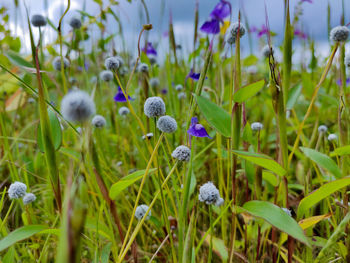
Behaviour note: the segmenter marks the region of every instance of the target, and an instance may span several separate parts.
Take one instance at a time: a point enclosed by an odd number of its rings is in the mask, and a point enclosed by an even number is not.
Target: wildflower
[[[346,56],[344,60],[344,64],[345,62],[346,67],[350,68],[350,54],[346,55]]]
[[[300,37],[302,39],[307,39],[307,34],[298,29],[295,29],[294,31],[294,35]]]
[[[165,88],[164,87],[161,91],[162,94],[165,95],[167,94],[168,90]]]
[[[336,82],[336,83],[338,86],[342,86],[342,80],[339,78]],[[346,78],[346,81],[345,82],[347,87],[350,83],[350,78]]]
[[[263,129],[263,124],[259,122],[253,122],[251,125],[251,129],[254,131],[259,131]]]
[[[318,132],[320,133],[324,133],[327,132],[328,129],[327,126],[324,125],[320,125],[318,128]]]
[[[223,199],[220,196],[219,190],[216,187],[213,183],[209,181],[201,186],[199,191],[199,195],[198,198],[200,202],[204,202],[209,205],[211,204],[220,205],[223,203]]]
[[[171,117],[166,115],[159,118],[157,122],[157,128],[161,131],[165,133],[172,133],[176,131],[177,129],[177,123],[175,119]]]
[[[184,92],[180,92],[178,95],[178,99],[181,100],[186,98],[186,93]]]
[[[28,103],[33,104],[31,103],[35,103],[35,99],[33,98],[28,98]]]
[[[215,204],[216,206],[220,206],[224,204],[224,199],[220,197],[216,202]]]
[[[148,65],[145,63],[140,63],[140,65],[138,67],[139,72],[146,73],[148,73],[149,69]]]
[[[171,156],[176,159],[182,162],[188,162],[190,160],[191,152],[191,151],[187,146],[181,145],[182,146],[178,146],[172,153]]]
[[[204,32],[208,34],[218,34],[220,31],[220,23],[223,23],[223,19],[230,15],[231,11],[231,7],[230,3],[224,0],[221,0],[214,8],[212,12],[210,14],[210,18],[202,25],[200,29]]]
[[[23,197],[26,193],[27,187],[24,183],[16,181],[17,182],[12,183],[9,188],[8,190],[8,194],[11,200],[12,199],[18,199]]]
[[[99,75],[102,80],[108,82],[112,80],[113,80],[113,78],[114,76],[112,71],[108,70],[105,70],[99,73],[101,74]]]
[[[128,115],[130,112],[130,110],[126,107],[124,106],[120,108],[118,112],[120,114],[118,115],[124,116]]]
[[[149,208],[147,205],[143,204],[139,206],[136,209],[135,213],[135,217],[139,220],[140,220],[144,217],[146,213]],[[149,220],[151,216],[151,211],[149,211],[148,216],[147,214],[146,220]]]
[[[121,68],[124,64],[124,61],[122,57],[117,55],[117,56],[114,57],[115,59],[119,61],[119,64]]]
[[[186,77],[186,79],[190,78],[197,81],[197,79],[198,81],[200,77],[200,73],[196,73],[192,70],[194,69],[192,67],[189,73]],[[207,80],[207,77],[206,78]]]
[[[43,15],[37,14],[36,14],[31,17],[31,22],[34,27],[41,27],[46,25],[47,24],[47,20],[46,19]]]
[[[32,193],[26,193],[23,198],[23,202],[25,206],[26,205],[35,201],[36,200],[36,196]]]
[[[92,125],[96,127],[97,128],[101,128],[105,126],[106,125],[106,121],[104,117],[100,115],[95,115],[92,120]]]
[[[52,63],[54,69],[58,71],[62,70],[61,69],[61,57],[59,56],[57,57],[55,57]],[[68,68],[70,65],[70,63],[68,59],[64,57],[63,58],[63,65],[64,69]]]
[[[155,78],[151,78],[150,81],[150,86],[154,88],[155,88],[159,86],[160,86],[160,82],[158,78],[154,77]]]
[[[124,163],[122,161],[118,161],[116,164],[117,167],[119,167]]]
[[[226,38],[226,42],[229,44],[234,44],[236,40],[236,36],[237,38],[238,34],[240,38],[244,36],[246,30],[242,23],[240,22],[236,22],[231,25],[230,26],[227,31],[225,38]]]
[[[114,97],[114,101],[119,102],[126,102],[127,100],[120,86],[118,86],[118,91]],[[133,100],[129,95],[128,96],[128,100]]]
[[[350,31],[346,26],[336,26],[338,27],[334,27],[330,32],[330,39],[335,42],[344,42],[348,39]]]
[[[143,49],[142,47],[142,51],[148,55],[151,55],[149,54],[156,56],[157,54],[157,52],[154,48],[151,42],[148,42],[146,46]]]
[[[81,20],[77,17],[72,17],[69,22],[69,25],[74,29],[79,29],[82,25],[82,24]]]
[[[177,91],[181,91],[183,88],[184,87],[180,84],[179,84],[175,86],[175,90]]]
[[[147,134],[142,136],[142,138],[143,140],[148,139],[148,140],[152,138],[154,136],[153,133],[147,133]]]
[[[115,57],[110,57],[106,59],[105,60],[105,66],[108,70],[112,71],[116,71],[120,66],[120,60]]]
[[[209,136],[206,130],[203,125],[202,125],[198,123],[198,119],[197,117],[193,117],[191,120],[191,124],[187,132],[190,136],[201,137],[207,137],[211,139],[213,138]]]
[[[89,117],[95,113],[95,105],[89,94],[84,91],[78,90],[74,90],[76,91],[72,91],[65,95],[61,102],[61,112],[64,118],[69,121],[74,122],[81,122],[86,121]]]
[[[144,112],[146,116],[150,118],[154,117],[158,117],[164,115],[166,110],[164,102],[161,97],[151,97],[147,98],[144,104]]]
[[[292,216],[291,210],[287,208],[282,208],[282,210],[290,216]]]
[[[330,141],[336,141],[338,138],[336,134],[329,134],[328,139]]]
[[[269,56],[274,54],[274,49],[268,45],[267,45],[263,47],[262,52],[263,56],[266,58],[271,57]]]

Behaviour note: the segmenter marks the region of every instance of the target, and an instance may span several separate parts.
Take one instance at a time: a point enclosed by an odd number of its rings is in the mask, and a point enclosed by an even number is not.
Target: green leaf
[[[335,149],[330,155],[332,157],[337,156],[350,155],[350,145],[345,146],[341,147]]]
[[[335,192],[349,185],[350,185],[350,177],[344,177],[346,178],[339,179],[328,183],[323,185],[319,188],[310,194],[303,198],[300,202],[298,207],[297,214],[298,218],[301,218],[307,211],[309,209],[325,198],[329,196]]]
[[[17,53],[10,50],[6,53],[6,54],[10,61],[17,66],[26,67],[31,67],[33,66],[32,63],[31,63],[24,59]]]
[[[134,183],[139,180],[143,177],[146,170],[141,170],[137,171],[124,177],[117,182],[112,185],[109,192],[109,195],[111,199],[115,199],[121,192]],[[158,168],[154,168],[149,170],[148,175],[149,175],[156,171],[157,169]]]
[[[246,212],[256,217],[263,219],[281,231],[286,233],[294,238],[307,245],[310,246],[309,242],[302,229],[295,220],[279,207],[269,202],[263,201],[259,201],[255,200],[251,201],[245,203],[242,208]]]
[[[48,113],[51,131],[51,134],[55,150],[59,150],[60,147],[62,142],[62,134],[61,125],[54,111],[50,109],[48,109]],[[44,142],[42,136],[40,125],[38,127],[38,137],[37,142],[38,140],[38,146],[40,150],[40,151],[44,152]]]
[[[289,91],[287,104],[286,109],[292,109],[294,106],[298,98],[301,93],[302,86],[300,85],[298,85],[294,87]]]
[[[249,161],[273,172],[280,176],[284,176],[286,174],[286,170],[281,166],[274,160],[268,156],[266,155],[241,151],[233,151],[233,153],[237,155],[239,157]]]
[[[223,262],[226,262],[228,259],[228,249],[227,249],[223,240],[218,238],[214,236],[212,238],[213,246],[213,250],[220,258]],[[209,234],[208,234],[205,239],[206,244],[209,245],[210,243],[210,239],[211,235]]]
[[[247,67],[257,64],[258,60],[260,60],[256,57],[257,56],[251,55],[247,57],[243,60],[243,66]]]
[[[252,97],[264,87],[265,83],[264,79],[259,81],[255,82],[244,87],[240,89],[234,94],[233,99],[235,102],[239,102],[239,103],[243,102]]]
[[[109,256],[111,249],[111,247],[112,243],[111,242],[107,243],[102,249],[101,254],[101,263],[108,263],[109,261]]]
[[[48,226],[40,225],[29,225],[17,229],[10,233],[1,240],[0,241],[0,251],[2,251],[16,243],[20,241],[28,238],[35,234],[36,234],[43,230],[48,229]]]
[[[324,154],[312,149],[303,147],[300,147],[300,148],[304,153],[304,154],[317,164],[327,170],[331,173],[336,177],[338,178],[342,177],[341,171],[337,165],[331,158]]]
[[[200,110],[209,124],[225,137],[230,137],[231,135],[231,118],[229,114],[223,109],[204,97],[193,94],[196,100]]]

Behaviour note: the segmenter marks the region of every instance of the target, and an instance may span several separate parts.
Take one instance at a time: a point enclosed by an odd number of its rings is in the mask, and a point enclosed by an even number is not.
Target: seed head
[[[92,125],[96,127],[97,128],[101,128],[105,126],[106,125],[106,121],[104,117],[100,115],[95,115],[92,120]]]
[[[136,209],[135,213],[135,217],[139,220],[141,220],[144,216],[149,208],[147,205],[143,204],[139,206]],[[149,211],[148,216],[147,214],[146,220],[149,220],[151,216],[151,211]]]
[[[79,29],[82,25],[82,24],[81,20],[77,17],[72,17],[69,22],[69,25],[74,29]]]
[[[61,102],[61,112],[64,118],[69,121],[74,122],[82,122],[86,121],[89,117],[95,113],[95,105],[89,94],[84,91],[78,90],[74,90],[65,95]]]
[[[159,118],[157,122],[157,128],[161,131],[165,133],[172,133],[176,131],[177,129],[177,123],[175,119],[171,117],[166,115]]]
[[[154,77],[155,78],[151,78],[150,81],[150,85],[152,88],[156,88],[160,86],[160,82],[158,78]]]
[[[336,26],[338,27],[334,27],[330,32],[330,39],[335,42],[344,42],[348,39],[350,31],[346,26]]]
[[[274,50],[272,46],[271,49],[269,45],[267,45],[263,47],[262,51],[262,55],[266,58],[271,57],[269,56],[274,54]]]
[[[251,125],[251,129],[254,131],[259,131],[263,129],[263,124],[259,122],[253,122]]]
[[[145,63],[140,63],[138,67],[138,69],[140,72],[147,73],[149,70],[149,68],[147,64]]]
[[[110,57],[106,59],[105,60],[105,66],[108,70],[113,71],[114,71],[118,70],[121,65],[120,64],[120,60],[116,57]]]
[[[178,94],[178,99],[181,100],[186,99],[186,93],[185,92],[181,92],[179,93]]]
[[[37,14],[36,14],[31,17],[31,22],[34,27],[41,27],[46,25],[47,24],[47,20],[46,19],[43,15]]]
[[[164,101],[159,97],[150,97],[146,99],[144,106],[144,112],[146,116],[150,118],[154,117],[158,117],[164,115],[166,110],[165,107]]]
[[[12,183],[9,188],[8,190],[8,194],[10,199],[18,199],[23,197],[26,193],[27,187],[24,183],[16,181],[17,182]]]
[[[177,86],[176,84],[175,90],[177,91],[181,91],[183,88],[184,87],[180,84],[178,84]]]
[[[327,132],[328,129],[326,125],[320,125],[318,128],[318,132],[321,133],[323,133]]]
[[[23,198],[23,202],[25,206],[26,205],[35,201],[36,200],[36,196],[32,193],[26,193]]]
[[[209,181],[200,187],[199,194],[199,196],[198,197],[200,202],[204,202],[209,205],[212,204],[214,204],[221,203],[219,191],[212,182]]]
[[[228,29],[225,38],[226,38],[226,42],[231,45],[235,43],[236,37],[238,36],[238,32],[239,32],[239,36],[240,38],[243,37],[246,31],[245,27],[243,26],[242,22],[234,22]]]
[[[113,72],[109,70],[105,70],[101,72],[100,73],[100,78],[104,81],[108,82],[112,80],[113,80],[114,74],[113,76]]]
[[[148,140],[152,138],[154,136],[153,133],[147,133],[147,134],[142,136],[142,138],[143,140],[148,139]]]
[[[57,56],[59,57],[55,57],[52,63],[54,69],[58,71],[61,71],[61,57]],[[68,68],[70,65],[70,63],[68,59],[64,57],[63,58],[63,62],[64,66],[63,64],[64,69]]]
[[[190,160],[191,152],[191,151],[187,146],[181,145],[182,146],[178,146],[172,153],[172,157],[182,162],[188,162]]]
[[[124,106],[120,108],[118,112],[120,114],[118,115],[124,116],[128,115],[130,112],[130,110],[126,107]]]
[[[336,134],[329,134],[328,139],[330,141],[336,141],[338,138]]]

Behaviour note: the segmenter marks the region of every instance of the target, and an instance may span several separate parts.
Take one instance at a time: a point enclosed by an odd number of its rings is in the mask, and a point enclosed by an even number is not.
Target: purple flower
[[[207,137],[211,139],[213,138],[209,136],[206,130],[203,125],[199,124],[198,121],[197,117],[193,117],[191,120],[191,124],[187,132],[191,139],[191,136],[200,137]]]
[[[189,78],[194,79],[192,80],[198,81],[200,77],[200,73],[197,73],[193,72],[193,68],[191,68],[191,70],[187,76],[186,75],[186,80]],[[204,78],[207,79],[207,78],[208,77]]]
[[[163,93],[164,95],[168,93],[168,90],[165,88],[164,87],[161,91],[162,95]]]
[[[295,29],[294,34],[296,36],[300,37],[302,39],[307,39],[307,35],[305,33],[298,29]]]
[[[200,29],[204,32],[208,34],[218,34],[220,31],[220,21],[216,19],[211,19],[211,20],[204,22]]]
[[[306,2],[313,4],[311,3],[313,3],[312,0],[301,0],[301,3]]]
[[[115,101],[118,102],[126,102],[127,100],[122,91],[120,87],[118,85],[118,91],[114,98]],[[129,100],[133,100],[129,95],[128,98]]]
[[[231,7],[230,3],[224,0],[221,0],[214,8],[212,12],[210,14],[210,19],[205,22],[204,23],[201,27],[200,30],[208,34],[218,34],[220,31],[220,22],[222,23],[224,18],[225,18],[230,15],[231,11]]]
[[[342,80],[340,79],[339,78],[336,82],[337,85],[340,86],[342,85]],[[350,83],[350,78],[347,78],[346,81],[346,82],[347,87]]]
[[[269,32],[268,28],[264,25],[262,25],[261,29],[258,29],[258,36],[259,38],[268,33]]]
[[[146,43],[148,44],[141,50],[144,52],[148,55],[155,55],[155,56],[157,55],[157,51],[154,48],[151,42]]]

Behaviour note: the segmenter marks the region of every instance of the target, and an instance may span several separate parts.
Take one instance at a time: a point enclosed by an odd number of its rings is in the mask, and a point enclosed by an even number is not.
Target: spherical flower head
[[[186,93],[184,92],[180,92],[178,95],[178,99],[181,100],[186,99]]]
[[[318,128],[318,132],[321,133],[323,133],[327,132],[328,129],[326,125],[320,125]]]
[[[330,32],[330,39],[335,42],[344,42],[348,39],[350,31],[346,26],[336,26],[338,27],[334,27]]]
[[[225,38],[226,38],[226,42],[232,45],[233,43],[234,45],[237,36],[239,35],[240,38],[243,37],[246,31],[245,27],[243,26],[242,22],[236,22],[231,25],[230,26],[227,31]]]
[[[180,84],[179,84],[175,86],[175,90],[177,91],[181,91],[183,88],[184,87]]]
[[[159,118],[157,122],[157,128],[161,131],[165,133],[172,133],[176,131],[177,129],[177,123],[175,119],[171,117],[166,115]]]
[[[147,73],[149,70],[149,68],[147,64],[145,63],[140,63],[139,67],[138,65],[138,69],[140,72]]]
[[[152,138],[154,135],[153,133],[147,133],[147,134],[142,136],[142,138],[143,140],[148,139],[148,140]]]
[[[120,67],[122,67],[124,65],[124,61],[123,58],[117,55],[116,57],[115,55],[115,60],[116,58],[119,62]]]
[[[77,17],[72,17],[69,22],[69,25],[74,29],[79,29],[82,25],[82,24],[81,20]]]
[[[151,78],[149,82],[150,82],[150,86],[153,88],[156,88],[160,86],[160,82],[158,78],[154,77],[155,78]]]
[[[28,205],[30,203],[34,202],[36,200],[36,196],[32,193],[26,193],[23,198],[23,201],[24,205]]]
[[[113,72],[109,70],[105,70],[101,72],[100,73],[100,78],[104,81],[108,82],[112,80],[113,80],[114,74],[113,76]]]
[[[17,182],[12,183],[9,188],[8,190],[8,194],[11,200],[12,199],[18,199],[23,197],[26,193],[27,187],[24,183],[16,181]]]
[[[330,141],[337,141],[338,137],[336,134],[329,134],[328,139]]]
[[[95,115],[92,120],[92,125],[96,127],[97,128],[101,128],[105,126],[106,125],[106,121],[104,117],[100,115]]]
[[[224,199],[220,197],[216,202],[215,205],[219,207],[220,206],[224,204]]]
[[[64,118],[69,121],[74,122],[83,122],[87,120],[91,115],[95,114],[95,105],[89,94],[84,91],[78,90],[74,90],[65,95],[61,102],[61,112]]]
[[[120,108],[118,112],[120,116],[125,116],[129,114],[130,112],[130,110],[126,107],[124,106]]]
[[[212,204],[214,204],[219,200],[220,196],[219,191],[212,182],[208,182],[206,183],[200,187],[199,194],[198,198],[200,202],[204,202],[209,205]]]
[[[144,104],[144,112],[147,117],[151,118],[158,117],[164,115],[166,110],[164,101],[163,100],[161,97],[151,97],[147,98]]]
[[[271,57],[269,56],[274,54],[274,49],[268,45],[267,45],[263,47],[262,51],[262,55],[266,58]]]
[[[180,146],[179,146],[173,151],[171,156],[176,159],[182,162],[188,162],[190,160],[191,152],[191,150],[186,146],[182,145]]]
[[[118,58],[114,57],[110,57],[106,59],[105,60],[105,66],[108,70],[113,71],[114,71],[118,70],[121,65],[120,66],[120,62]]]
[[[46,25],[47,24],[47,20],[46,19],[43,15],[37,14],[36,14],[31,17],[31,22],[34,27],[41,27]]]
[[[292,216],[291,210],[287,208],[282,208],[282,210],[290,216]]]
[[[55,57],[52,63],[54,69],[58,71],[61,71],[61,57],[59,56],[57,57]],[[70,63],[68,59],[64,57],[63,58],[63,65],[64,69],[68,68],[70,65]]]
[[[350,54],[346,55],[344,62],[345,62],[345,66],[349,68],[350,68]]]
[[[140,220],[144,217],[146,213],[149,208],[147,205],[143,204],[139,206],[136,209],[135,213],[135,217],[139,220]],[[151,216],[151,211],[149,211],[148,216],[147,214],[146,220],[149,220]]]
[[[259,122],[253,122],[251,125],[251,129],[254,131],[259,131],[263,129],[263,124]]]

